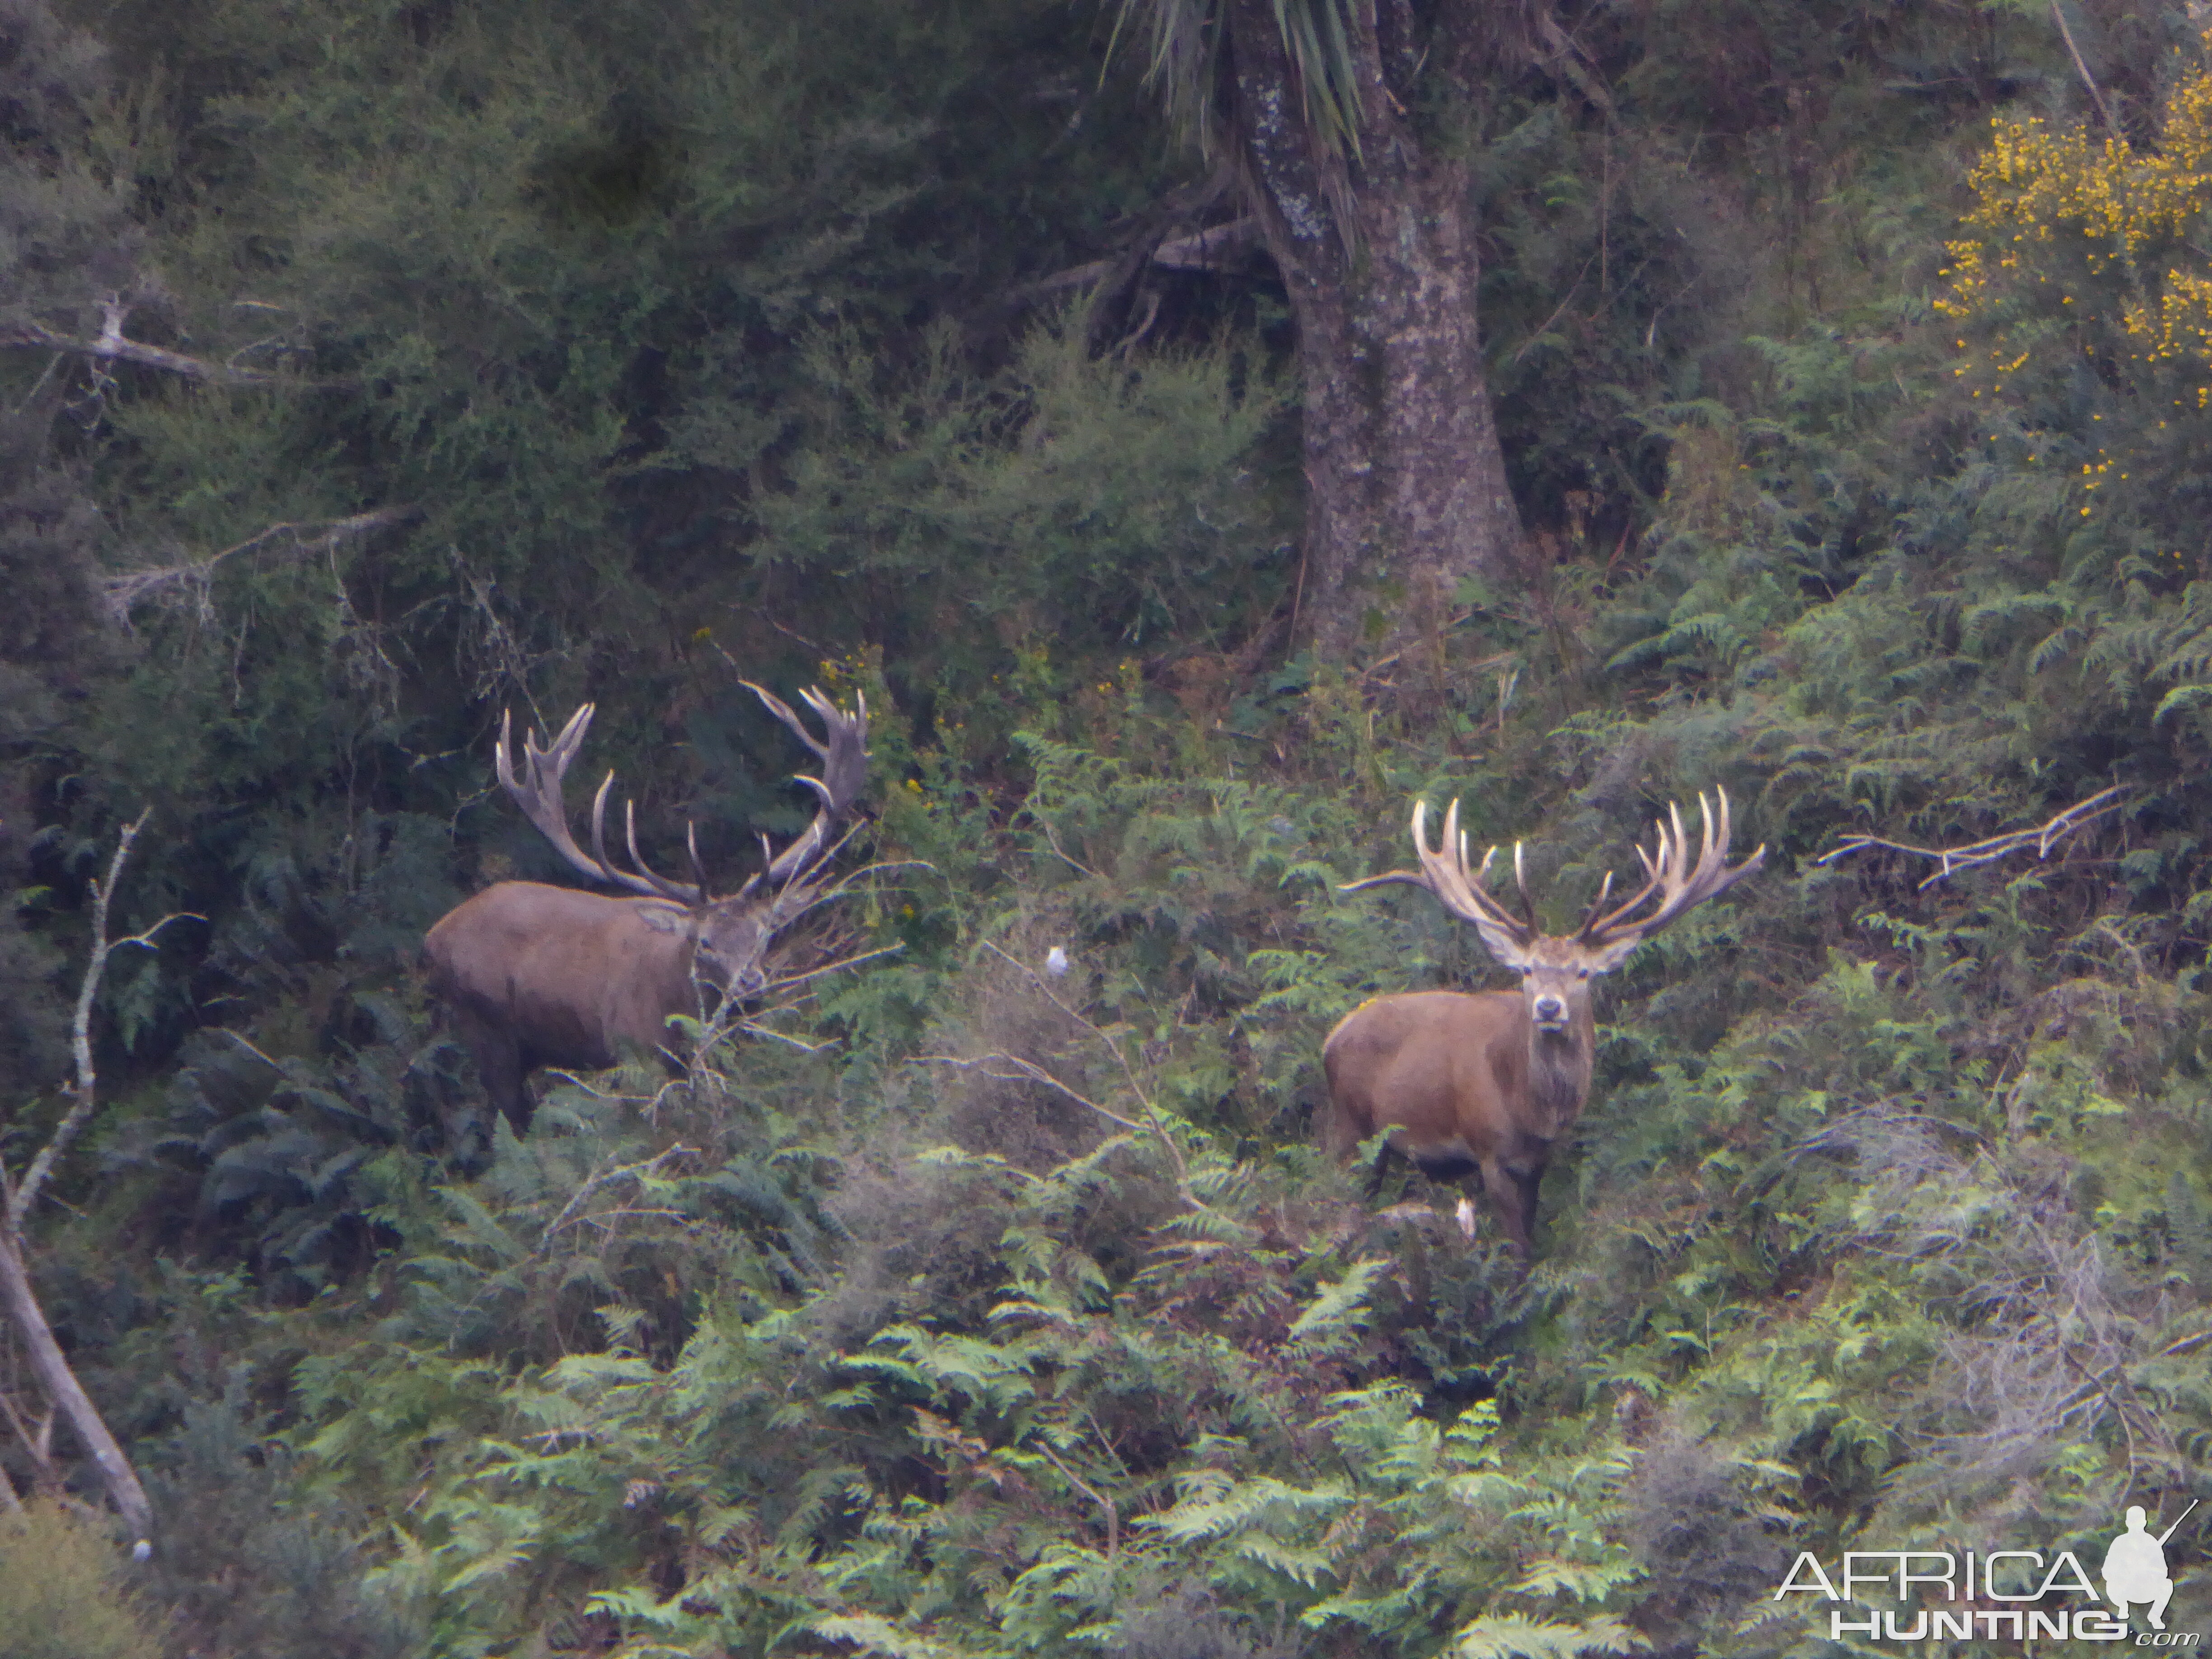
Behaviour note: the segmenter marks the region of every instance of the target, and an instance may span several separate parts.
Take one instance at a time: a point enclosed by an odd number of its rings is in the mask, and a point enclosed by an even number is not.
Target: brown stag
[[[637,852],[634,806],[626,805],[626,838],[632,870],[617,870],[607,857],[604,823],[611,770],[593,799],[590,854],[572,839],[562,791],[563,776],[589,728],[596,706],[581,705],[549,746],[531,735],[518,781],[504,716],[495,757],[500,783],[550,844],[583,875],[629,890],[625,898],[527,881],[501,882],[465,900],[431,927],[424,941],[430,983],[474,1054],[486,1093],[520,1136],[533,1113],[527,1074],[545,1065],[597,1070],[616,1064],[625,1048],[674,1058],[667,1025],[672,1015],[699,1015],[714,997],[749,1000],[765,988],[763,957],[771,939],[822,896],[807,879],[834,849],[836,828],[861,793],[866,769],[865,699],[848,714],[814,689],[801,694],[825,725],[818,742],[787,703],[747,681],[770,711],[821,759],[821,776],[799,778],[819,799],[810,826],[731,896],[714,898],[700,866],[695,835],[686,836],[693,881],[682,884],[649,869]]]
[[[1332,1098],[1326,1145],[1339,1160],[1387,1127],[1389,1146],[1434,1180],[1465,1182],[1478,1175],[1514,1248],[1527,1256],[1540,1180],[1553,1146],[1582,1112],[1592,1082],[1595,1033],[1590,979],[1616,969],[1640,943],[1761,866],[1765,847],[1729,868],[1729,806],[1720,791],[1718,823],[1701,793],[1702,848],[1692,863],[1678,805],[1658,823],[1656,855],[1637,848],[1647,879],[1626,902],[1607,912],[1611,874],[1572,935],[1541,933],[1526,885],[1519,843],[1513,861],[1522,914],[1514,916],[1486,889],[1495,847],[1471,872],[1455,800],[1445,817],[1442,846],[1432,850],[1425,840],[1426,801],[1416,802],[1411,824],[1421,867],[1349,883],[1345,891],[1401,882],[1422,887],[1474,929],[1494,959],[1522,975],[1519,992],[1399,994],[1370,1000],[1344,1018],[1328,1037],[1322,1054]],[[1474,1211],[1464,1189],[1458,1207],[1459,1225],[1472,1237]]]

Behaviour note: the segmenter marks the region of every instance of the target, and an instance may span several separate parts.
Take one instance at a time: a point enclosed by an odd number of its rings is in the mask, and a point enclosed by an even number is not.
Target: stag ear
[[[1644,935],[1637,934],[1596,947],[1583,947],[1580,956],[1583,963],[1592,975],[1610,973],[1622,964],[1644,940]]]
[[[1527,947],[1509,927],[1502,923],[1477,917],[1470,919],[1488,952],[1503,967],[1517,971],[1527,966],[1531,959]]]
[[[652,930],[666,934],[680,936],[695,930],[692,912],[684,907],[653,901],[637,902],[635,908],[641,920]]]

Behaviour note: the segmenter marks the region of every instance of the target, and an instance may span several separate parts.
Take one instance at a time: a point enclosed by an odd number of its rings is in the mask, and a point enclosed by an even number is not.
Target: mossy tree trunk
[[[1509,54],[1496,17],[1468,4],[1414,9],[1406,0],[1382,0],[1346,9],[1360,137],[1356,157],[1317,143],[1292,53],[1275,22],[1273,0],[1237,0],[1229,15],[1232,122],[1242,162],[1298,328],[1304,398],[1304,464],[1309,500],[1302,610],[1321,654],[1335,659],[1384,648],[1430,630],[1448,611],[1461,578],[1509,568],[1522,547],[1521,520],[1506,483],[1479,335],[1477,294],[1480,270],[1465,149],[1449,129],[1476,82]]]

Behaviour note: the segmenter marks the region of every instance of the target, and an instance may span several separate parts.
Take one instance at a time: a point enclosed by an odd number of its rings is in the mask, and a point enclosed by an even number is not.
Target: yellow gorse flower
[[[1942,315],[1961,321],[1992,313],[2029,273],[2071,246],[2081,260],[2061,268],[2114,281],[2109,301],[2094,294],[2063,293],[2059,301],[2078,322],[2116,324],[2143,362],[2188,358],[2212,363],[2212,269],[2172,263],[2174,257],[2201,260],[2186,239],[2212,206],[2212,61],[2183,75],[2165,105],[2156,149],[2138,150],[2117,137],[2094,140],[2082,125],[2057,130],[2039,118],[1993,121],[1991,140],[1968,177],[1977,201],[1962,222],[1963,237],[1947,243],[1948,286],[1935,304]],[[2055,270],[2035,270],[2036,285],[2048,287]],[[2011,371],[2026,361],[2024,353],[2003,367]],[[2212,59],[2212,31],[2203,40]]]

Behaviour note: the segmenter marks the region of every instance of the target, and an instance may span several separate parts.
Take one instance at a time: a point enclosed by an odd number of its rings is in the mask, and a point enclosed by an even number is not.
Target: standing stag
[[[518,781],[504,715],[495,757],[498,780],[534,826],[583,875],[629,890],[627,898],[525,881],[501,882],[468,898],[431,927],[424,941],[431,988],[447,1006],[477,1060],[486,1093],[520,1136],[533,1110],[526,1075],[545,1065],[596,1070],[617,1064],[624,1048],[675,1058],[668,1045],[671,1016],[701,1012],[704,989],[736,1000],[757,997],[766,986],[762,958],[773,936],[811,907],[819,891],[805,879],[835,848],[836,829],[862,792],[866,768],[865,699],[848,714],[814,689],[801,695],[825,725],[824,740],[817,741],[791,708],[762,688],[745,684],[822,761],[820,777],[799,777],[820,799],[811,825],[732,896],[714,899],[700,866],[695,834],[686,832],[693,880],[683,884],[653,872],[638,854],[633,805],[625,804],[625,837],[632,870],[617,870],[609,860],[603,831],[612,770],[599,787],[592,810],[592,851],[588,854],[572,839],[562,792],[563,775],[586,735],[596,706],[581,705],[549,746],[530,736]]]
[[[1389,1145],[1434,1180],[1462,1182],[1478,1173],[1514,1248],[1527,1256],[1540,1180],[1552,1147],[1581,1113],[1592,1084],[1595,1030],[1589,980],[1615,969],[1643,941],[1761,866],[1765,846],[1734,868],[1725,865],[1731,835],[1728,797],[1719,791],[1718,828],[1702,793],[1703,834],[1698,858],[1691,863],[1679,806],[1658,822],[1656,856],[1637,848],[1647,879],[1626,902],[1603,912],[1613,884],[1610,873],[1576,932],[1565,937],[1542,934],[1525,883],[1520,844],[1513,851],[1522,915],[1512,915],[1486,887],[1496,847],[1471,873],[1455,800],[1445,817],[1442,846],[1433,851],[1425,842],[1426,801],[1416,802],[1411,823],[1421,869],[1391,872],[1347,884],[1347,892],[1397,882],[1424,887],[1458,918],[1473,925],[1493,958],[1522,975],[1520,992],[1399,994],[1373,999],[1353,1011],[1329,1034],[1322,1054],[1332,1099],[1326,1145],[1340,1161],[1376,1133],[1389,1128]],[[1460,1226],[1473,1236],[1473,1206],[1464,1191],[1457,1209]]]

